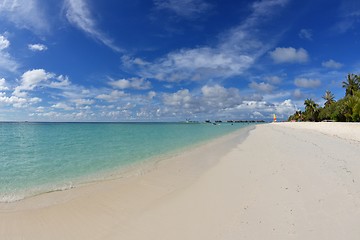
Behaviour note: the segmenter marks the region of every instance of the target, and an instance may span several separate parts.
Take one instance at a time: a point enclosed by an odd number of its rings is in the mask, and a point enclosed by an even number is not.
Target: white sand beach
[[[105,181],[65,191],[46,194],[10,204],[0,204],[0,239],[28,239],[32,240],[51,239],[142,239],[153,240],[218,239],[327,239],[360,239],[360,125],[344,123],[275,123],[259,125],[246,137],[242,131],[221,138],[158,163],[156,168],[130,178]]]

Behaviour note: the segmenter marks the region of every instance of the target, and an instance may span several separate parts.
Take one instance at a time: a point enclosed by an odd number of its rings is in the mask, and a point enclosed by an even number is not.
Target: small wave
[[[11,203],[23,200],[27,198],[29,198],[44,194],[53,192],[64,191],[75,188],[75,186],[71,181],[70,183],[62,184],[63,185],[45,186],[34,189],[26,190],[22,191],[24,192],[14,193],[9,193],[1,194],[0,192],[0,203]]]
[[[25,199],[25,196],[14,194],[3,194],[5,195],[0,195],[0,203],[10,203],[19,201]]]

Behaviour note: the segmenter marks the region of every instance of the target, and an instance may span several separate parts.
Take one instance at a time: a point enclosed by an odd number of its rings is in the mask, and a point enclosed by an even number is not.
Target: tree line
[[[342,82],[342,87],[345,88],[345,96],[337,101],[336,101],[333,93],[327,90],[322,97],[325,101],[324,106],[322,107],[318,105],[315,101],[309,98],[304,101],[305,111],[301,111],[299,110],[289,117],[288,121],[327,121],[350,122],[360,122],[360,76],[355,74],[348,74],[345,81]]]

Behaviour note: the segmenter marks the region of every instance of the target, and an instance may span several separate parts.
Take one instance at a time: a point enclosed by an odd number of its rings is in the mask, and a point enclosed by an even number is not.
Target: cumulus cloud
[[[310,40],[310,41],[312,40],[312,36],[313,36],[312,30],[308,29],[301,29],[299,33],[299,37],[303,39]]]
[[[74,110],[74,108],[70,106],[65,103],[61,102],[60,102],[58,103],[57,103],[51,106],[53,108],[62,109],[67,111]]]
[[[123,91],[113,90],[115,91],[113,91],[108,94],[101,94],[95,97],[98,99],[103,100],[104,100],[108,102],[115,102],[119,100],[121,98],[128,96],[128,94],[127,94]]]
[[[0,51],[0,69],[3,69],[10,72],[16,72],[16,71],[19,67],[19,65],[8,53]]]
[[[1,35],[0,36],[0,51],[9,47],[10,46],[10,42],[9,41],[5,36]]]
[[[121,49],[117,47],[109,37],[105,35],[102,31],[98,29],[97,24],[93,17],[89,7],[85,0],[65,0],[65,5],[66,17],[71,24],[72,24],[86,33],[90,36],[99,41],[113,50],[117,52],[121,52]]]
[[[331,59],[330,60],[323,62],[322,61],[322,66],[326,68],[339,69],[344,65]]]
[[[43,100],[37,97],[27,98],[15,96],[11,96],[9,97],[4,93],[2,94],[0,94],[0,103],[7,105],[11,105],[16,108],[25,108],[30,106],[31,105],[38,103],[42,101]]]
[[[295,105],[293,103],[290,99],[286,99],[286,100],[278,102],[271,103],[264,101],[245,101],[232,110],[233,111],[242,112],[244,117],[247,118],[251,117],[255,119],[272,119],[273,114],[275,113],[279,119],[287,119],[289,115],[294,113],[295,109]]]
[[[293,96],[297,99],[302,99],[303,98],[303,94],[300,89],[295,89],[293,93]]]
[[[260,92],[271,93],[275,88],[276,87],[268,83],[262,82],[258,83],[253,81],[249,85],[249,87],[255,90]]]
[[[27,29],[37,34],[46,33],[50,31],[49,21],[45,20],[48,18],[45,14],[43,5],[45,1],[31,0],[6,0],[0,2],[0,18],[4,21],[10,22],[14,24],[17,28]]]
[[[13,94],[16,96],[24,96],[24,91],[28,91],[32,90],[36,87],[42,82],[46,81],[51,78],[54,77],[54,74],[46,72],[44,69],[34,69],[26,72],[21,76],[21,81],[20,85],[16,87]]]
[[[7,97],[4,92],[3,94],[0,95],[0,101],[1,103],[10,104],[8,105],[13,104],[25,104],[27,102],[25,98],[20,98],[15,96]]]
[[[192,97],[189,90],[187,89],[182,89],[184,90],[180,90],[175,93],[171,94],[164,94],[163,97],[164,103],[165,105],[174,106],[183,106],[184,108],[188,108],[190,103],[191,103]]]
[[[108,83],[110,85],[114,87],[115,88],[124,89],[128,89],[128,88],[132,89],[141,90],[146,90],[151,88],[151,82],[146,80],[142,78],[132,78],[128,79],[121,79],[116,81],[112,81]]]
[[[290,47],[286,48],[282,48],[278,47],[273,51],[270,52],[270,55],[272,59],[273,59],[275,63],[303,63],[307,62],[309,58],[308,54],[306,50],[302,48],[297,49]]]
[[[297,87],[308,88],[315,88],[320,86],[321,85],[321,81],[318,79],[299,78],[296,78],[294,81],[294,82]]]
[[[163,93],[162,98],[163,107],[160,106],[156,114],[161,117],[172,116],[180,117],[181,116],[184,118],[188,117],[192,118],[198,116],[210,117],[210,116],[214,117],[215,115],[222,114],[228,109],[233,108],[238,105],[242,102],[239,91],[234,88],[225,88],[220,85],[217,84],[213,85],[204,85],[200,90],[200,92],[197,91],[191,92],[187,89],[183,89],[173,93]]]
[[[292,101],[291,99],[288,99],[281,102],[278,104],[276,104],[276,112],[279,114],[283,114],[286,118],[296,110],[295,105]]]
[[[218,84],[214,84],[216,85],[206,85],[201,88],[202,98],[202,105],[208,107],[206,108],[211,109],[210,112],[216,110],[214,109],[219,109],[230,108],[242,102],[242,98],[241,98],[239,90],[235,88],[226,88]]]
[[[10,89],[6,86],[6,80],[4,78],[0,78],[0,91],[5,91]]]
[[[212,6],[208,3],[203,0],[154,0],[154,4],[157,9],[160,10],[167,10],[172,12],[181,17],[189,19],[195,18],[212,8]]]
[[[48,84],[50,85],[47,85],[51,88],[60,89],[67,89],[67,87],[71,85],[71,83],[68,77],[66,76],[60,75],[55,78],[53,78],[53,81]]]
[[[92,99],[83,99],[79,98],[81,99],[72,99],[71,102],[73,102],[77,105],[80,106],[87,105],[91,105],[95,103],[96,102]]]
[[[45,51],[47,50],[47,46],[42,44],[29,44],[28,47],[31,51]]]
[[[44,89],[53,89],[66,90],[70,90],[76,86],[71,86],[71,82],[69,81],[68,77],[61,75],[57,75],[53,73],[47,71],[43,69],[33,69],[29,70],[22,74],[19,85],[15,87],[15,88],[12,94],[18,97],[27,97],[28,92],[34,91],[38,88],[42,87]],[[80,94],[78,90],[76,94]]]

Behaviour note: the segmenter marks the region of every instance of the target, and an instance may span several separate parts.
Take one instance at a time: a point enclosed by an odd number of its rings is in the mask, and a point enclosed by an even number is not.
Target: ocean
[[[80,184],[105,179],[111,176],[121,177],[125,169],[132,167],[141,167],[141,163],[150,159],[157,159],[210,139],[216,138],[249,125],[245,123],[223,124],[219,125],[187,123],[0,123],[0,202],[12,202],[47,192],[59,191],[75,187]]]

